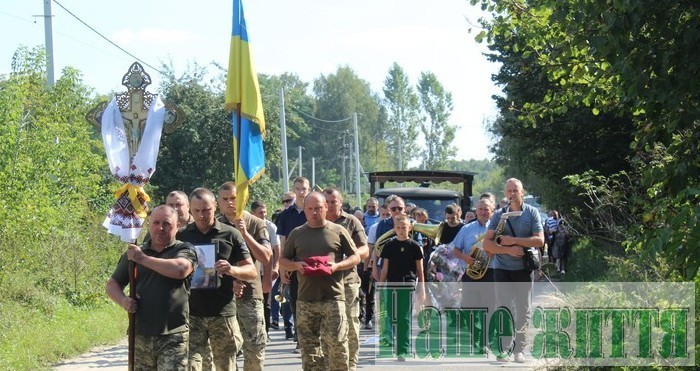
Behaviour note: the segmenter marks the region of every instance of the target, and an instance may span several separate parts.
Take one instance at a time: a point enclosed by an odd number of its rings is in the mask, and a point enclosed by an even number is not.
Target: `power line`
[[[336,120],[326,120],[315,117],[308,114],[293,106],[289,107],[307,118],[321,122],[328,123],[340,123],[348,120],[353,117],[349,117],[344,119]],[[347,134],[347,130],[338,130],[314,125],[308,122],[306,122],[307,125],[316,129],[321,130],[342,134]]]
[[[143,65],[147,66],[165,76],[165,72],[162,71],[148,63],[139,58],[123,48],[112,41],[94,28],[88,24],[57,1],[53,0],[53,2],[59,6],[65,11],[81,23],[99,36],[106,41],[120,50],[143,64]]]
[[[327,123],[338,123],[346,121],[352,119],[352,116],[343,119],[337,120],[326,120],[318,118],[306,113],[295,107],[290,107],[293,109],[304,116],[308,118]]]
[[[15,18],[19,20],[24,21],[28,23],[31,23],[36,24],[36,21],[25,18],[9,13],[0,10],[0,14],[3,14],[10,17]]]
[[[340,134],[347,134],[347,131],[331,129],[319,126],[314,125],[307,122],[306,124],[314,129],[323,130]]]

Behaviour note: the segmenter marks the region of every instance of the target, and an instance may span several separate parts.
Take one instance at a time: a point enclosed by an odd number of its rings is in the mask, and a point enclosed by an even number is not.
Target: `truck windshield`
[[[429,219],[434,222],[439,222],[445,220],[445,208],[449,205],[455,203],[459,205],[459,198],[431,199],[424,199],[408,198],[404,198],[406,203],[413,203],[417,205],[417,207],[425,209],[428,213]],[[384,200],[380,198],[380,203],[384,203]]]

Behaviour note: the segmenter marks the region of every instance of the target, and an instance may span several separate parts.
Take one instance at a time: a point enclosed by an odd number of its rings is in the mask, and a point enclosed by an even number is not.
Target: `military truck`
[[[460,205],[464,213],[471,208],[472,185],[475,173],[471,172],[465,172],[430,170],[408,170],[404,171],[381,171],[368,173],[370,185],[370,193],[379,200],[381,205],[389,195],[395,194],[403,198],[406,203],[412,203],[427,210],[431,221],[436,222],[442,221],[445,217],[444,212],[446,206],[453,203]],[[462,192],[437,188],[433,186],[443,182],[449,182],[455,184],[462,184]],[[418,183],[420,186],[389,188],[385,188],[386,182],[395,182],[400,183],[411,182]]]

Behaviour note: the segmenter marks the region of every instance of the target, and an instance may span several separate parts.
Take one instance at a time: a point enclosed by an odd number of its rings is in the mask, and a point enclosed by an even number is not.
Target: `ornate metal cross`
[[[116,95],[117,102],[123,118],[129,145],[130,159],[134,156],[139,146],[146,122],[148,110],[152,103],[155,95],[145,90],[152,83],[151,78],[138,62],[134,62],[122,78],[122,84],[126,87],[127,91]],[[163,129],[164,134],[171,134],[181,125],[185,118],[184,112],[178,107],[165,101],[166,111]],[[99,130],[101,129],[102,115],[109,102],[105,101],[99,103],[87,113],[86,119]]]
[[[146,214],[147,203],[150,199],[143,189],[155,167],[161,131],[167,134],[171,133],[184,121],[185,115],[181,109],[171,104],[164,103],[155,95],[145,90],[152,80],[139,63],[134,62],[122,79],[122,84],[127,87],[127,91],[116,95],[114,102],[102,102],[89,111],[85,118],[102,132],[103,118],[106,107],[110,110],[105,122],[105,130],[108,134],[102,133],[112,174],[123,183],[116,193],[117,201],[108,214],[103,224],[109,232],[120,236],[122,240],[135,243],[143,225]],[[128,349],[128,370],[134,370],[135,316],[129,312]],[[143,173],[140,167],[143,163],[137,157],[147,124],[158,128],[156,136],[152,133],[148,134],[144,143],[148,149],[144,152],[150,155],[146,161],[147,172]],[[128,269],[129,275],[130,297],[135,300],[135,264],[130,260]],[[123,120],[114,126],[113,118],[119,114]],[[125,155],[124,144],[128,147],[128,162],[119,152]],[[153,121],[148,117],[149,111],[153,112]],[[127,172],[120,175],[120,167]],[[110,149],[114,150],[118,153],[114,156]]]

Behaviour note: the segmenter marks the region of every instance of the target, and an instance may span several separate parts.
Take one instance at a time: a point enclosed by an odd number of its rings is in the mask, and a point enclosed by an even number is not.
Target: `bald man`
[[[496,293],[498,306],[508,307],[514,314],[515,328],[516,334],[511,345],[515,362],[520,363],[526,362],[524,355],[525,341],[525,333],[530,317],[530,296],[532,289],[533,271],[525,269],[523,258],[526,252],[537,254],[538,247],[544,245],[544,234],[540,215],[538,210],[524,202],[524,190],[521,181],[515,178],[511,178],[506,181],[505,186],[506,205],[504,209],[495,212],[491,219],[483,241],[484,250],[490,254],[494,254],[495,261],[494,278],[496,285]],[[505,222],[502,234],[496,235],[495,231],[499,224],[503,213],[516,213]],[[497,359],[502,362],[510,360],[506,354]]]
[[[345,228],[328,221],[326,217],[328,206],[323,195],[318,192],[313,192],[304,199],[304,211],[307,221],[304,225],[293,230],[286,240],[279,265],[286,270],[296,272],[299,282],[296,321],[298,340],[304,370],[348,370],[348,358],[347,320],[345,306],[344,277],[343,271],[351,269],[361,261],[354,243]],[[324,356],[321,350],[321,341],[329,352]]]
[[[176,241],[178,217],[177,211],[168,206],[163,205],[154,208],[149,217],[149,231],[151,238],[141,246],[131,244],[121,258],[106,286],[106,292],[113,301],[130,313],[136,313],[135,362],[135,369],[157,369],[186,370],[189,339],[189,309],[190,279],[198,258],[191,243]],[[124,288],[129,282],[128,263],[129,259],[135,263],[139,275],[134,288],[140,299],[137,301],[125,295]]]

